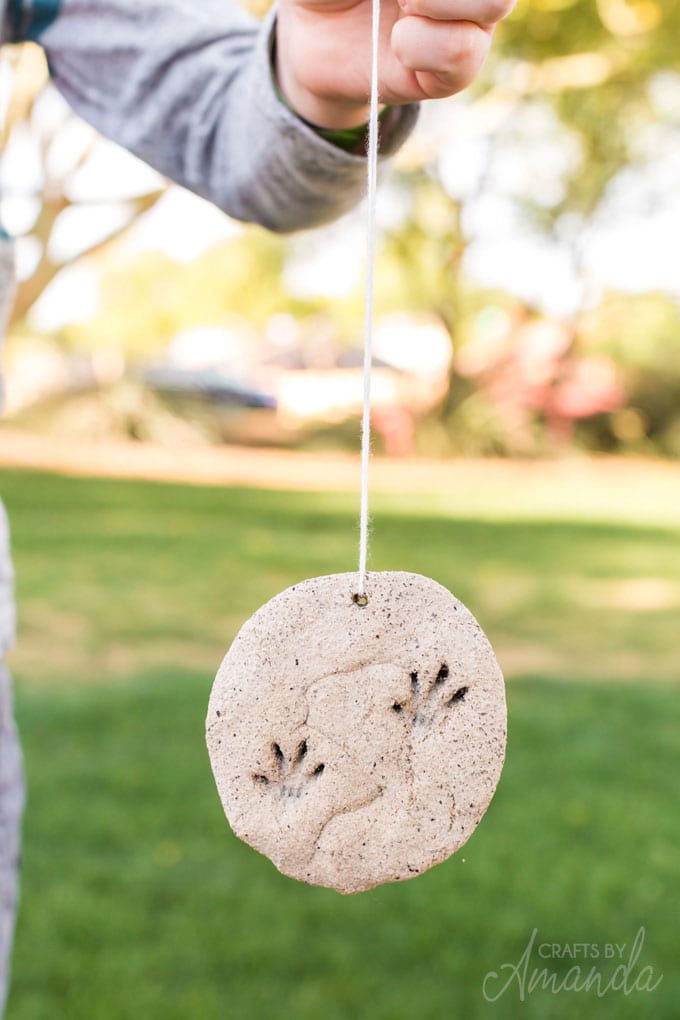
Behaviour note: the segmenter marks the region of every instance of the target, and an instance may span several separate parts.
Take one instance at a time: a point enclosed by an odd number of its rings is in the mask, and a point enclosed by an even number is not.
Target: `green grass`
[[[455,1018],[676,1018],[680,996],[676,911],[680,868],[677,784],[680,762],[677,613],[680,573],[679,529],[563,520],[459,519],[385,499],[376,502],[372,567],[430,573],[457,593],[482,621],[509,676],[509,754],[497,795],[476,835],[453,859],[414,881],[347,898],[292,882],[230,834],[217,799],[203,742],[203,720],[213,672],[238,626],[267,598],[302,577],[354,568],[356,540],[355,501],[342,497],[69,479],[29,473],[3,473],[0,489],[12,516],[21,616],[20,644],[12,659],[29,779],[22,903],[8,1020],[347,1020],[447,1020]],[[535,928],[540,944],[627,943],[643,925],[646,941],[633,976],[648,965],[664,978],[654,993],[532,993],[520,1004],[516,985],[493,1005],[482,996],[484,974],[519,959]],[[541,961],[534,952],[531,967],[550,966],[564,976],[574,960]],[[598,960],[604,980],[615,964]]]

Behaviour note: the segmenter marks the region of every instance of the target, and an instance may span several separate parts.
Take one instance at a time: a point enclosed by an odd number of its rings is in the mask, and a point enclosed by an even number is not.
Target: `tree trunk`
[[[41,213],[31,233],[40,240],[42,247],[42,257],[33,275],[17,286],[8,327],[10,331],[23,320],[33,305],[42,294],[58,273],[84,256],[94,255],[110,243],[121,237],[129,227],[154,206],[166,189],[161,188],[142,196],[132,199],[127,203],[129,207],[128,218],[103,239],[86,250],[65,261],[57,263],[52,261],[49,254],[49,242],[54,225],[61,212],[69,208],[84,207],[72,203],[63,196],[58,196],[54,199],[44,199]]]

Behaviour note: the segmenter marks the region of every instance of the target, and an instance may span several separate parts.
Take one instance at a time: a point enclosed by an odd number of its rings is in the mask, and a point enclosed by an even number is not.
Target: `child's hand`
[[[303,117],[319,127],[333,128],[353,127],[367,120],[370,71],[371,0],[280,0],[277,29],[277,77],[286,101]],[[477,75],[488,52],[495,24],[511,10],[514,0],[398,0],[383,0],[381,17],[380,82],[380,103],[397,105],[452,95],[469,85]]]

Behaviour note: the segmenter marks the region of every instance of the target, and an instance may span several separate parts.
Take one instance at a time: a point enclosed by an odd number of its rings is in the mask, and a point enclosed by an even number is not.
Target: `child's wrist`
[[[292,103],[284,93],[280,85],[274,64],[272,64],[272,82],[278,98],[295,116],[331,144],[353,154],[365,154],[368,128],[368,108],[362,108],[362,119],[358,121],[354,117],[348,125],[339,127],[335,126],[331,127],[321,125],[338,118],[320,116],[321,123],[306,116]],[[391,107],[385,106],[380,109],[379,119],[381,127]],[[339,118],[343,123],[345,118]]]
[[[286,77],[277,56],[276,37],[273,33],[270,56],[272,83],[279,101],[285,106],[300,120],[331,144],[353,154],[365,155],[368,129],[369,105],[324,101],[303,89],[297,89],[289,84],[287,90],[281,83],[281,76]],[[381,128],[391,108],[385,105],[380,111],[379,119]]]
[[[320,99],[302,89],[291,88],[290,83],[285,84],[281,82],[281,77],[277,74],[280,92],[286,103],[298,116],[319,130],[343,130],[357,128],[368,121],[369,109],[368,105],[329,101]]]
[[[290,105],[274,78],[274,86],[279,100],[300,120],[331,144],[353,154],[362,155],[366,152],[368,125],[367,121],[346,128],[328,128],[322,127],[301,116],[299,112]],[[391,108],[384,106],[381,111],[379,117],[380,128]]]
[[[294,76],[290,75],[275,50],[274,57],[274,73],[279,95],[286,105],[302,119],[320,131],[340,131],[359,127],[367,122],[369,114],[369,103],[359,103],[348,101],[324,99],[312,93],[296,81]]]

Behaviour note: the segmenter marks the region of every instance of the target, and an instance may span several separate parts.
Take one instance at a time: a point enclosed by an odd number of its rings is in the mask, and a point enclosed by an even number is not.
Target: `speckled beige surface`
[[[206,740],[219,793],[234,833],[267,856],[285,875],[350,894],[379,884],[409,878],[446,859],[469,838],[490,802],[502,769],[506,738],[506,711],[503,678],[488,640],[468,610],[437,582],[408,572],[368,573],[366,607],[355,604],[356,572],[304,580],[272,599],[243,626],[220,667],[209,702]]]

